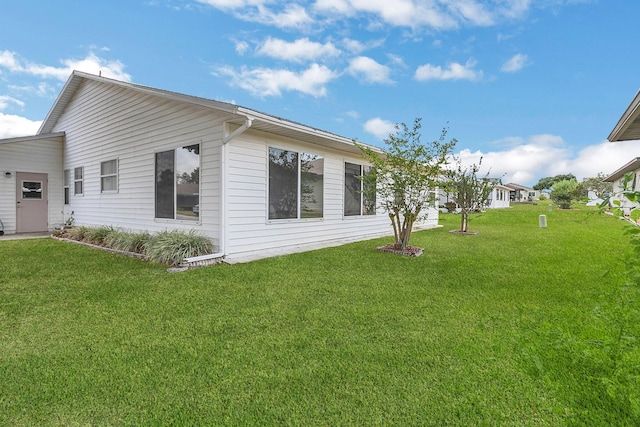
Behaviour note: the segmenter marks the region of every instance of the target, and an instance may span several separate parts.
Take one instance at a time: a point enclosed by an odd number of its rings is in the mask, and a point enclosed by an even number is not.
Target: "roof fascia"
[[[640,168],[640,157],[636,157],[626,164],[608,176],[603,179],[604,182],[614,182],[625,175],[626,173],[631,172]]]
[[[640,114],[640,90],[639,90],[627,108],[610,134],[607,139],[611,142],[615,142],[627,140],[631,139],[623,139],[623,135],[624,133],[638,117]]]

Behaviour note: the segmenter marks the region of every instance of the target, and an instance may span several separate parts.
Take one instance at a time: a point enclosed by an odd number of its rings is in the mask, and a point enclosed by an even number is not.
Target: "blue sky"
[[[59,0],[53,1],[19,0],[0,5],[0,138],[34,134],[73,69],[187,94],[231,102],[379,146],[397,122],[412,123],[415,117],[422,117],[422,138],[427,141],[437,138],[442,127],[449,126],[449,137],[458,139],[456,151],[468,163],[484,156],[483,165],[494,176],[503,176],[503,181],[532,185],[542,177],[571,172],[581,178],[614,171],[640,153],[640,142],[608,143],[606,138],[640,87],[640,61],[635,50],[640,2],[627,0],[253,0],[114,0],[107,2]]]

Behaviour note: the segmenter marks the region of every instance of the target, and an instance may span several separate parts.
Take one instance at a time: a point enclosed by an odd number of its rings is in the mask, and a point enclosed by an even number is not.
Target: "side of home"
[[[368,167],[355,143],[347,138],[238,106],[113,80],[74,71],[34,139],[41,145],[52,134],[59,153],[51,157],[40,151],[49,162],[50,176],[50,212],[46,229],[51,229],[73,216],[76,225],[105,225],[131,230],[161,231],[169,229],[196,230],[211,238],[220,253],[230,259],[251,259],[299,251],[391,234],[392,229],[387,215],[375,209],[375,202],[364,197],[358,176],[368,172]],[[29,156],[31,140],[17,141],[23,161]],[[437,209],[431,207],[428,219],[420,227],[438,225]],[[10,143],[0,144],[0,158],[4,158],[5,149]],[[47,168],[34,165],[39,171]]]

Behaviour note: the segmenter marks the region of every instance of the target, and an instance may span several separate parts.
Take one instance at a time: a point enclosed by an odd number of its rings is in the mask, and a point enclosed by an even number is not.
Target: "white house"
[[[505,185],[501,184],[496,184],[493,188],[490,196],[487,202],[487,208],[506,208],[510,207],[510,193],[511,189]]]
[[[504,185],[510,189],[510,200],[514,202],[523,202],[534,201],[539,199],[540,193],[532,188],[524,186],[519,184],[513,183],[509,183]]]
[[[52,230],[72,214],[77,225],[110,225],[131,230],[195,229],[211,238],[220,253],[230,260],[254,259],[392,234],[388,215],[375,210],[375,202],[362,195],[359,177],[369,169],[359,149],[351,139],[239,106],[109,79],[76,71],[72,73],[44,121],[36,136],[0,140],[0,219],[5,223],[5,233]],[[437,226],[438,212],[433,207],[422,227]]]
[[[614,142],[632,140],[640,140],[640,91],[638,91],[608,137],[609,142]],[[625,174],[632,172],[633,178],[630,190],[640,190],[640,183],[638,182],[640,174],[640,157],[636,157],[620,168],[605,178],[604,181],[613,183],[613,199],[620,200],[624,209],[628,211],[632,208],[637,206],[624,198],[621,193],[622,186]]]

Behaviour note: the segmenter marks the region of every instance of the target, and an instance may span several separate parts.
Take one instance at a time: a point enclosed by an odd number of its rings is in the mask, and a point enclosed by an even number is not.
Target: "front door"
[[[16,172],[16,229],[17,233],[32,232],[48,231],[48,174],[34,173]]]

